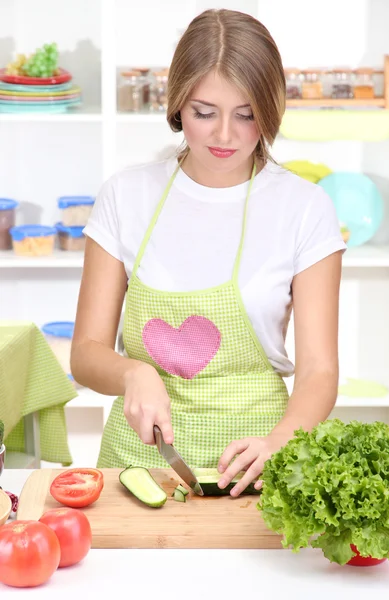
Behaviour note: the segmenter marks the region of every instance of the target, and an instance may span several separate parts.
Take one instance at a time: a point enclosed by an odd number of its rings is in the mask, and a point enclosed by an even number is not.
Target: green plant
[[[3,421],[0,420],[0,447],[2,446],[4,437],[4,425]]]
[[[361,555],[377,558],[389,558],[389,426],[381,421],[369,424],[356,421],[346,424],[337,419],[322,422],[309,433],[301,429],[295,432],[295,436],[266,462],[262,476],[263,482],[262,494],[257,505],[267,526],[283,536],[282,545],[297,552],[303,547],[321,548],[324,554],[330,561],[345,565],[354,555],[351,544],[355,545]]]

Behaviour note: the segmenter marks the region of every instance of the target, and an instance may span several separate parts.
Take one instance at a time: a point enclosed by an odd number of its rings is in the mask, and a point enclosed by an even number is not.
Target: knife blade
[[[160,429],[157,425],[154,425],[154,434],[157,447],[161,455],[173,469],[192,490],[199,495],[203,497],[204,493],[195,475],[172,444],[166,444],[163,439],[162,433]]]

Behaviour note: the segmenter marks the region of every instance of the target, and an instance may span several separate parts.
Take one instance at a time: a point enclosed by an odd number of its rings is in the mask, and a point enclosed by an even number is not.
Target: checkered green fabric
[[[155,290],[143,284],[136,275],[138,265],[171,185],[171,179],[141,246],[127,292],[125,319],[123,334],[124,345],[129,356],[153,365],[157,370],[165,384],[171,403],[172,421],[175,439],[174,445],[191,467],[216,467],[221,454],[231,441],[250,436],[266,436],[282,418],[288,402],[288,392],[283,380],[270,364],[258,340],[244,308],[238,285],[238,270],[243,243],[249,193],[255,170],[248,190],[242,230],[242,237],[232,280],[223,285],[198,292],[171,293]],[[221,344],[215,356],[200,373],[191,379],[169,374],[153,361],[143,344],[142,331],[147,322],[156,317],[178,329],[188,317],[193,315],[202,316],[212,321],[221,334]],[[129,427],[123,413],[123,397],[115,400],[104,431],[98,462],[98,467],[125,467],[131,465],[143,466],[147,468],[168,466],[155,447],[143,444],[136,433]]]
[[[23,417],[34,412],[39,412],[41,455],[42,460],[61,464],[65,466],[72,464],[72,459],[68,445],[64,406],[68,401],[77,396],[77,392],[60,365],[42,333],[33,323],[0,322],[0,418],[5,423],[5,444],[8,451],[25,452]]]

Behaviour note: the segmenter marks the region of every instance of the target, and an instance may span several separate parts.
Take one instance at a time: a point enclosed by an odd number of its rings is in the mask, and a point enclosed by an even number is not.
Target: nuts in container
[[[22,256],[45,256],[53,253],[56,233],[56,229],[52,227],[40,225],[23,225],[10,228],[10,234],[12,238],[12,243],[15,254]]]
[[[0,198],[0,250],[7,250],[12,249],[12,239],[10,234],[10,230],[15,224],[15,210],[19,204],[14,200],[6,198]]]
[[[85,227],[87,223],[92,210],[95,199],[89,196],[63,196],[58,199],[58,206],[62,213],[62,217],[61,221],[63,225],[68,227],[71,226]]]
[[[69,227],[65,226],[61,223],[57,223],[56,228],[58,235],[59,245],[62,250],[69,251],[85,251],[85,243],[86,239],[83,233],[83,226],[77,226]]]

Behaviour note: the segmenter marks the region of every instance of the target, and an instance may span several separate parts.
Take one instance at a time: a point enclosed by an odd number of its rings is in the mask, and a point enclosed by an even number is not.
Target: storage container
[[[286,89],[286,99],[302,99],[302,78],[300,70],[295,68],[288,68],[283,72],[285,73]]]
[[[12,239],[10,234],[10,230],[15,224],[15,217],[16,209],[19,203],[14,200],[6,198],[0,198],[0,250],[7,250],[12,249]]]
[[[41,329],[47,341],[61,366],[67,375],[71,375],[70,363],[71,345],[74,329],[74,322],[62,321],[64,322],[49,322],[43,325]]]
[[[53,254],[56,233],[56,229],[52,227],[41,225],[23,225],[10,228],[10,234],[12,238],[12,245],[16,254],[23,256],[41,256]]]
[[[168,69],[161,70],[163,71],[153,73],[153,80],[150,87],[150,110],[154,112],[161,112],[167,110],[167,95],[168,73]]]
[[[88,220],[92,210],[95,199],[90,196],[63,196],[58,199],[58,206],[62,213],[61,221],[64,226],[86,226]]]
[[[302,71],[302,99],[319,99],[323,97],[323,86],[322,79],[323,73],[319,70],[309,70],[307,69]]]
[[[119,112],[141,112],[144,107],[144,93],[145,77],[138,71],[125,71],[121,73],[118,85],[117,96],[117,104]]]
[[[58,235],[59,245],[62,250],[69,251],[85,251],[85,237],[83,233],[83,227],[73,226],[75,227],[67,227],[61,223],[57,223],[56,228]]]
[[[330,97],[336,99],[350,99],[354,97],[353,88],[352,70],[347,68],[340,68],[338,69],[334,69],[330,74]]]
[[[359,68],[354,70],[354,97],[357,99],[370,99],[374,98],[374,87],[373,74],[374,70],[369,68]]]

